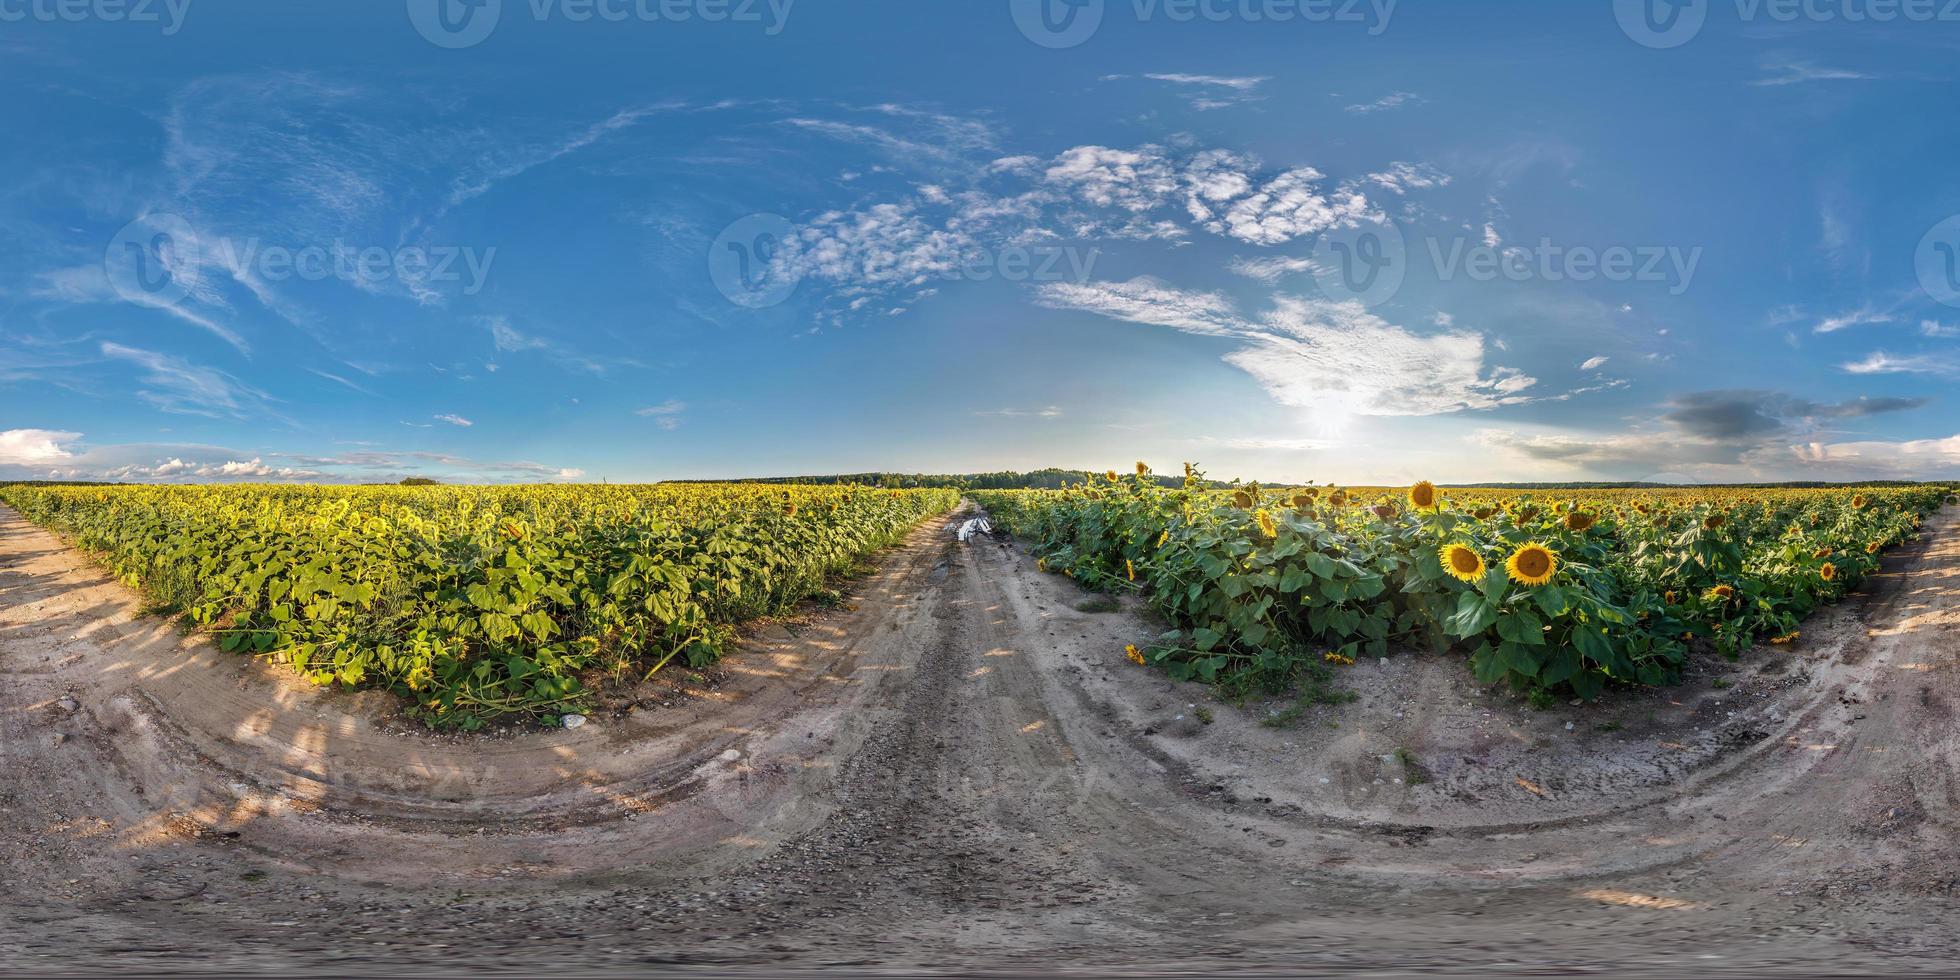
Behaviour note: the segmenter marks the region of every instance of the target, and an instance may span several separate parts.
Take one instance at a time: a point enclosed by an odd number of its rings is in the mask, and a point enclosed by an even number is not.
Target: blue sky
[[[204,0],[0,0],[0,167],[0,478],[617,481],[869,470],[950,471],[1198,462],[1213,475],[1296,481],[1651,479],[1687,481],[1960,477],[1960,278],[1960,126],[1960,25],[1935,3],[1702,1],[1643,28],[1637,4],[1106,0],[944,3],[705,0],[440,0],[313,4]]]

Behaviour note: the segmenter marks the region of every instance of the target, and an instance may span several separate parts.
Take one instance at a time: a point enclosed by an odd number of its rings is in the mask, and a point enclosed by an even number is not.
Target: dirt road
[[[1954,705],[1960,703],[1960,517],[1951,508],[1859,595],[1809,624],[1797,646],[1705,666],[1682,688],[1539,712],[1472,685],[1460,661],[1411,655],[1356,666],[1341,676],[1359,700],[1311,710],[1290,728],[1261,725],[1278,704],[1229,705],[1126,662],[1121,648],[1157,632],[1132,601],[1115,614],[1076,611],[1083,594],[1000,542],[956,543],[943,520],[923,528],[855,590],[853,609],[751,638],[719,679],[572,731],[445,739],[393,721],[387,697],[314,691],[275,668],[219,653],[140,612],[139,599],[53,538],[0,511],[0,971],[474,972],[492,966],[585,973],[660,965],[774,973],[803,969],[1139,972],[1594,973],[1641,975],[1948,971],[1959,966]]]

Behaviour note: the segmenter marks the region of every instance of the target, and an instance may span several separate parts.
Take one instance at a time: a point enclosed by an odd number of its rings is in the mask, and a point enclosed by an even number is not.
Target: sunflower
[[[1143,461],[1137,461],[1135,465],[1136,475],[1141,476],[1146,475],[1149,471],[1149,469]]]
[[[1524,505],[1514,508],[1513,516],[1516,523],[1521,525],[1536,519],[1540,509],[1534,505]]]
[[[1234,492],[1233,499],[1234,506],[1240,509],[1251,509],[1254,505],[1255,499],[1252,494],[1244,490],[1239,490]]]
[[[1395,510],[1391,505],[1383,504],[1373,508],[1374,514],[1381,519],[1386,520],[1393,518],[1395,515]]]
[[[1329,663],[1345,666],[1352,666],[1355,662],[1353,658],[1334,652],[1328,652],[1323,654],[1323,660]]]
[[[1331,506],[1338,507],[1344,506],[1347,502],[1347,495],[1342,491],[1337,490],[1332,493],[1329,498],[1329,502]]]
[[[1780,646],[1789,644],[1800,638],[1801,632],[1794,631],[1768,640],[1771,644]]]
[[[1105,476],[1108,482],[1113,483],[1119,482],[1120,477],[1114,469],[1105,471]]]
[[[1703,524],[1704,528],[1711,531],[1717,530],[1724,526],[1727,520],[1726,515],[1716,514],[1711,514],[1704,519]]]
[[[1131,662],[1141,665],[1145,664],[1145,659],[1143,654],[1137,646],[1133,644],[1129,644],[1124,647],[1126,656]]]
[[[1433,510],[1437,504],[1437,490],[1433,483],[1425,480],[1417,483],[1408,491],[1407,498],[1411,506],[1419,510]]]
[[[1664,598],[1666,604],[1670,606],[1678,604],[1678,594],[1674,591],[1670,590],[1665,593]]]
[[[1542,544],[1530,543],[1518,548],[1506,561],[1506,567],[1511,579],[1521,584],[1532,586],[1542,585],[1551,581],[1558,569],[1558,556]]]
[[[1451,543],[1441,548],[1440,557],[1445,571],[1453,577],[1465,582],[1479,582],[1485,574],[1486,568],[1483,558],[1471,547],[1462,543]]]
[[[794,517],[797,513],[797,504],[793,501],[786,501],[783,510],[784,517]]]
[[[1814,554],[1815,559],[1821,560],[1830,558],[1834,553],[1833,548],[1825,547],[1817,550]]]
[[[1134,582],[1136,578],[1136,572],[1132,560],[1126,558],[1125,563],[1127,577],[1129,581]]]
[[[1852,508],[1860,510],[1866,509],[1869,505],[1869,499],[1865,496],[1861,494],[1854,496],[1852,503]]]
[[[1589,512],[1574,510],[1566,515],[1564,522],[1567,528],[1576,532],[1584,532],[1593,526],[1597,520],[1597,516]]]
[[[1264,509],[1259,509],[1255,516],[1261,533],[1268,538],[1275,538],[1278,533],[1278,527],[1272,515]]]
[[[1473,515],[1478,521],[1488,520],[1495,513],[1493,509],[1488,507],[1482,507],[1473,511]]]
[[[1735,590],[1732,585],[1722,584],[1714,587],[1707,591],[1705,598],[1727,602],[1734,598]]]
[[[1878,554],[1882,547],[1882,545],[1878,542],[1874,541],[1866,546],[1866,553],[1874,555]]]
[[[1311,506],[1315,498],[1309,493],[1298,493],[1292,497],[1290,503],[1295,509],[1304,510]]]
[[[1819,573],[1824,582],[1833,582],[1837,576],[1837,567],[1832,563],[1826,562],[1821,568]]]
[[[1157,548],[1161,549],[1167,544],[1171,536],[1171,532],[1167,529],[1162,532],[1157,543]]]

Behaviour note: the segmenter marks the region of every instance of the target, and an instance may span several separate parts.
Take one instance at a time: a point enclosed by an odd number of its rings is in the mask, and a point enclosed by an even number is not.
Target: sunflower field
[[[1807,614],[1847,593],[1878,567],[1884,550],[1912,538],[1927,515],[1953,500],[1947,488],[1610,490],[1530,493],[1499,490],[1443,491],[1426,482],[1407,489],[1320,487],[1210,491],[1190,466],[1182,489],[1162,489],[1140,463],[1134,476],[1116,474],[1058,491],[991,491],[972,494],[1002,526],[1030,544],[1044,570],[1067,575],[1090,589],[1138,591],[1175,628],[1139,654],[1179,678],[1280,693],[1337,665],[1409,648],[1460,651],[1483,684],[1505,682],[1539,696],[1597,697],[1612,683],[1660,685],[1674,683],[1695,644],[1732,658],[1758,642],[1789,643]]]
[[[720,657],[737,621],[781,612],[824,587],[826,576],[853,571],[872,552],[900,541],[913,526],[958,504],[957,491],[749,485],[456,487],[90,486],[3,485],[0,500],[93,554],[158,607],[181,611],[228,651],[259,655],[288,664],[316,683],[389,688],[412,700],[415,714],[434,726],[474,729],[501,715],[553,718],[578,706],[594,673],[651,672],[675,660],[698,668]]]

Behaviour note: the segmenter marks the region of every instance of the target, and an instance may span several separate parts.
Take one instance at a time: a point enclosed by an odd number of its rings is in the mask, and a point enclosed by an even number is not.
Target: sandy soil
[[[1281,704],[1232,705],[1124,661],[1122,647],[1161,630],[1130,600],[1116,613],[1077,612],[1082,593],[1000,541],[955,542],[949,520],[923,526],[839,611],[751,637],[714,683],[601,717],[578,730],[468,738],[435,736],[398,722],[389,698],[312,690],[277,668],[221,653],[140,612],[140,600],[60,542],[0,508],[0,972],[477,972],[493,966],[588,973],[661,966],[708,971],[1248,972],[1721,974],[1946,972],[1960,966],[1953,709],[1960,692],[1960,513],[1950,509],[1858,596],[1811,621],[1798,645],[1702,665],[1688,685],[1540,712],[1473,684],[1460,660],[1408,654],[1343,670],[1355,703],[1314,709],[1289,728],[1261,725]]]

